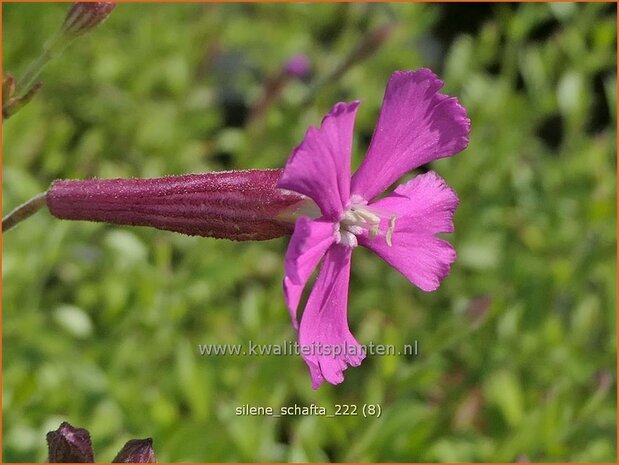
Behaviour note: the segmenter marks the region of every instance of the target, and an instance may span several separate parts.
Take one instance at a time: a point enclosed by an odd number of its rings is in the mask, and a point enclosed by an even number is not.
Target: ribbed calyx
[[[74,2],[66,16],[62,27],[62,31],[69,36],[76,37],[89,31],[104,21],[111,13],[116,6],[115,2]]]
[[[292,234],[294,222],[300,211],[304,213],[312,209],[312,202],[302,195],[275,187],[282,170],[244,170],[175,176],[149,179],[67,180],[55,181],[47,192],[47,205],[52,214],[61,219],[99,221],[122,225],[140,225],[192,235],[239,240],[266,240]]]

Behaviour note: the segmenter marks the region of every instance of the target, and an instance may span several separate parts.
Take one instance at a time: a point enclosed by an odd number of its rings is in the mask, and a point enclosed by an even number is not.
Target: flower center
[[[354,201],[357,199],[352,199],[351,205],[345,212],[343,216],[336,225],[336,243],[353,248],[358,245],[357,235],[364,234],[367,230],[367,235],[370,240],[383,235],[388,246],[392,246],[392,235],[395,228],[395,224],[397,216],[370,207],[364,202]],[[386,229],[381,230],[381,220],[388,218],[388,225]]]

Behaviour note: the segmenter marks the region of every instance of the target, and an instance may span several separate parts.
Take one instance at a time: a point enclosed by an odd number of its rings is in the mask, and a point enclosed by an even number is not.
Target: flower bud
[[[112,462],[114,463],[155,463],[156,461],[151,438],[147,438],[145,439],[133,439],[128,441],[119,452]]]
[[[239,240],[265,240],[291,234],[296,217],[312,210],[313,202],[299,194],[275,188],[282,170],[244,170],[175,176],[151,179],[67,180],[55,181],[46,194],[47,205],[53,215],[62,219],[97,221],[123,225],[140,225],[192,235]]]
[[[74,2],[67,14],[61,30],[69,36],[76,37],[85,33],[92,29],[101,23],[109,16],[116,5],[114,2]]]
[[[48,453],[48,461],[51,463],[90,463],[94,462],[94,455],[91,442],[90,435],[86,429],[80,428],[75,428],[67,422],[63,422],[57,430],[47,433]]]
[[[306,55],[302,54],[297,54],[290,57],[284,64],[283,69],[286,75],[294,78],[303,79],[309,75],[311,68],[311,63],[309,59]]]

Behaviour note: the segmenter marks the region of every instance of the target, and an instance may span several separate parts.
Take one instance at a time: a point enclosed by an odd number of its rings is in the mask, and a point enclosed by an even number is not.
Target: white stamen
[[[395,228],[396,216],[391,216],[389,220],[389,225],[388,230],[387,230],[385,239],[388,246],[391,247],[392,245],[392,235],[394,231]]]
[[[395,228],[396,214],[389,217],[387,230],[383,232],[380,227],[381,219],[386,219],[389,213],[374,209],[365,202],[352,202],[351,198],[351,206],[344,214],[337,226],[336,233],[336,242],[351,247],[356,247],[358,243],[356,236],[362,235],[366,230],[368,239],[373,240],[384,233],[386,242],[388,246],[392,246],[392,236]]]
[[[355,212],[357,216],[364,220],[368,223],[375,225],[380,223],[380,217],[366,210],[359,209],[355,211]]]
[[[379,226],[378,224],[374,224],[369,230],[368,236],[370,240],[372,240],[379,235],[380,231]]]
[[[357,237],[352,233],[348,231],[344,230],[345,231],[340,231],[340,239],[338,243],[348,247],[353,248],[357,246],[358,244]]]
[[[362,226],[355,225],[351,225],[346,227],[346,230],[356,235],[362,234],[364,232],[364,228],[360,227]]]
[[[357,218],[356,213],[354,209],[350,209],[345,212],[344,216],[341,221],[342,223],[347,224],[354,224],[357,220]]]

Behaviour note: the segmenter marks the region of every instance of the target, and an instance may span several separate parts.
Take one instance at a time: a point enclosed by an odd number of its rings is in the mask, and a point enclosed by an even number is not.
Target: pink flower
[[[347,321],[347,302],[352,250],[358,245],[367,247],[400,272],[415,285],[425,291],[435,291],[457,256],[451,244],[435,235],[453,231],[453,214],[459,201],[454,191],[434,172],[425,173],[398,187],[385,198],[377,198],[402,175],[433,160],[453,155],[467,147],[470,122],[458,100],[437,92],[444,84],[428,68],[415,71],[398,71],[392,75],[387,86],[378,122],[365,159],[354,175],[350,178],[350,159],[354,119],[359,102],[336,104],[323,120],[319,129],[311,127],[288,161],[277,186],[308,196],[319,206],[322,216],[316,218],[302,217],[298,219],[286,254],[284,285],[285,296],[304,358],[309,367],[314,390],[326,381],[336,385],[343,381],[343,371],[349,366],[358,366],[365,356],[363,349],[350,332]],[[300,326],[297,322],[297,310],[303,289],[313,271],[324,256],[323,263],[302,316]]]

